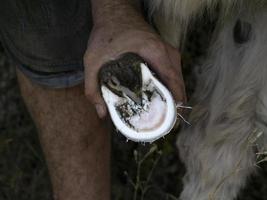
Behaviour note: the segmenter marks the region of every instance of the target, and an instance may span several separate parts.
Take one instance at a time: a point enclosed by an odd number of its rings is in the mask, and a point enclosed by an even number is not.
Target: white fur
[[[174,46],[179,47],[182,39],[187,30],[187,28],[191,21],[195,18],[201,16],[201,15],[205,9],[212,13],[219,4],[222,11],[220,16],[223,18],[233,11],[237,9],[242,8],[243,4],[250,4],[256,7],[260,7],[266,0],[144,0],[147,2],[150,16],[154,19],[157,26],[163,38]]]
[[[158,12],[156,11],[162,12],[165,16],[166,18],[170,19],[175,20],[178,18],[182,18],[183,20],[187,20],[188,18],[196,15],[202,10],[205,8],[211,9],[215,8],[218,4],[219,3],[221,3],[221,7],[226,11],[226,10],[230,10],[237,5],[241,5],[239,4],[244,2],[241,0],[150,0],[150,12]]]
[[[214,39],[205,62],[201,67],[201,73],[197,73],[197,86],[191,102],[194,109],[190,115],[190,122],[192,126],[186,128],[180,133],[177,144],[179,149],[181,158],[185,164],[187,170],[184,180],[184,189],[181,195],[180,200],[233,200],[246,182],[247,177],[255,171],[256,157],[254,150],[255,140],[259,149],[265,149],[267,142],[267,48],[267,10],[264,1],[256,0],[250,5],[249,1],[229,1],[221,1],[224,11],[228,10],[227,14],[221,15],[220,25],[216,27]],[[212,9],[219,0],[152,0],[151,10],[163,38],[174,45],[178,46],[181,39],[182,28],[186,26],[194,16],[207,6]],[[251,37],[249,41],[239,45],[233,38],[234,26],[239,19],[252,25]],[[263,131],[261,140],[256,140],[257,133]],[[261,2],[261,6],[254,5]]]

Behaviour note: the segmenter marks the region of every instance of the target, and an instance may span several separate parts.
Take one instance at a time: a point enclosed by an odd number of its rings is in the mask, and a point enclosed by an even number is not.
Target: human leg
[[[84,95],[83,86],[78,86],[66,89],[48,89],[34,84],[19,71],[17,72],[22,95],[27,106],[39,131],[39,136],[47,162],[52,182],[55,200],[108,200],[110,196],[110,140],[107,128],[102,121],[98,119],[94,108],[87,100]]]

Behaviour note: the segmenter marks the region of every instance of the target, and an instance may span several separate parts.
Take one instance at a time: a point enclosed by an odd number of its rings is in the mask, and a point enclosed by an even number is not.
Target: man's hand
[[[112,4],[115,6],[111,6],[107,2],[103,8],[95,6],[96,10],[93,11],[94,19],[94,26],[88,43],[88,47],[84,57],[85,73],[85,93],[88,98],[95,106],[98,114],[100,118],[104,118],[107,113],[105,104],[100,93],[100,88],[98,84],[98,73],[102,65],[109,61],[117,58],[121,55],[128,52],[136,53],[142,57],[158,75],[160,79],[171,91],[176,101],[186,101],[185,89],[181,70],[180,55],[178,51],[167,43],[163,42],[160,38],[145,21],[140,13],[136,10],[134,6],[126,3],[129,0],[99,0],[104,2],[115,1],[121,1],[125,4]],[[95,4],[99,5],[96,1]]]

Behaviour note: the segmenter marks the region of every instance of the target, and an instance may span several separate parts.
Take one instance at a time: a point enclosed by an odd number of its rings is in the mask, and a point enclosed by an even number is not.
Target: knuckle
[[[150,39],[147,43],[147,47],[150,49],[156,49],[157,45],[157,42],[156,41],[151,39],[151,41]]]
[[[171,81],[176,80],[178,79],[178,75],[175,70],[171,67],[167,66],[163,66],[165,67],[165,71],[164,75],[165,73],[165,78],[171,82]]]
[[[180,63],[182,59],[181,56],[181,55],[177,49],[176,51],[176,57],[179,63]]]
[[[176,83],[180,91],[185,91],[185,86],[183,81],[180,81]]]
[[[181,54],[178,48],[177,48],[170,46],[169,47],[171,48],[169,48],[172,53],[176,58],[176,59],[181,60]]]
[[[90,62],[89,55],[85,54],[83,57],[83,62],[84,66],[86,66],[90,65]]]
[[[166,53],[166,50],[164,44],[160,43],[159,44],[158,43],[154,49],[153,49],[156,55],[160,57],[165,57]]]
[[[90,65],[94,62],[95,62],[96,57],[95,56],[92,51],[86,50],[86,51],[83,56],[83,64],[86,66]]]
[[[148,46],[146,47],[150,50],[152,50],[155,52],[153,53],[162,54],[165,52],[165,48],[163,43],[160,41],[156,39],[152,39],[148,41],[146,46]]]
[[[165,54],[166,53],[166,49],[165,45],[161,42],[160,41],[157,45],[157,51],[162,52],[160,53]]]
[[[83,64],[84,66],[88,66],[89,65],[89,61],[88,60],[84,55],[83,60]]]
[[[184,83],[180,80],[180,79],[178,75],[174,72],[171,72],[170,74],[169,72],[166,78],[168,79],[169,83],[174,84],[180,85]]]
[[[87,99],[91,102],[93,102],[95,97],[94,91],[93,93],[91,90],[86,89],[85,91],[85,95]]]

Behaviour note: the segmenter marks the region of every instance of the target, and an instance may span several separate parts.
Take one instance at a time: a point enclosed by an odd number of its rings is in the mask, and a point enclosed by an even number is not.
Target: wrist
[[[138,19],[140,19],[144,20],[142,14],[141,7],[138,0],[92,0],[93,16],[94,26],[102,26],[108,24],[108,25],[117,24],[125,25],[134,22],[138,21]]]

